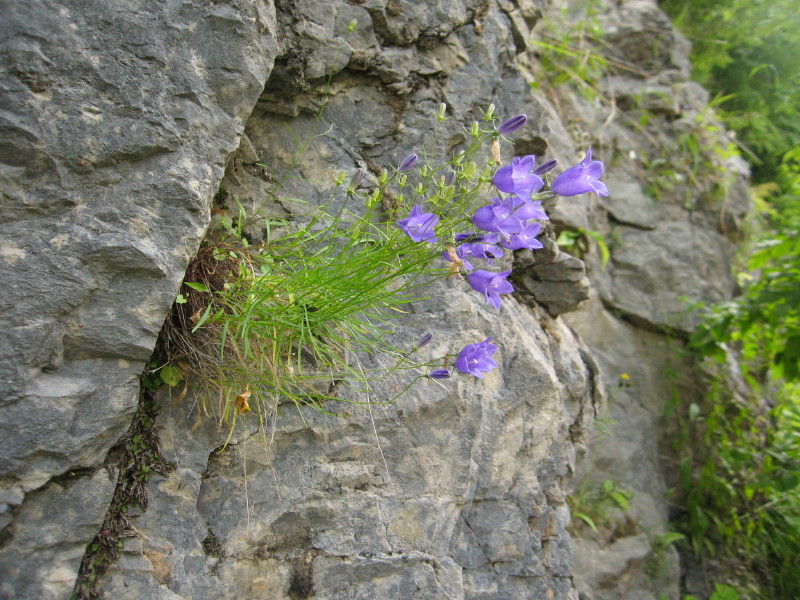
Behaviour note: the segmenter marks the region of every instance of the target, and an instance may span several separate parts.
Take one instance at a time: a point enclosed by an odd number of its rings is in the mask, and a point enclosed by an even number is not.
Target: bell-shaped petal
[[[493,184],[501,191],[509,194],[513,194],[525,198],[530,198],[533,194],[543,187],[544,183],[542,178],[532,172],[535,165],[535,155],[529,155],[524,157],[516,157],[512,159],[512,164],[498,169],[493,179]]]
[[[421,207],[415,204],[412,208],[407,218],[399,220],[397,224],[411,239],[417,242],[423,242],[435,243],[438,241],[435,232],[435,228],[439,221],[439,217],[432,213],[424,213]]]
[[[590,192],[596,192],[600,197],[608,196],[608,190],[605,184],[599,180],[604,171],[604,163],[598,160],[592,161],[591,147],[590,146],[583,161],[561,173],[555,180],[551,186],[551,190],[558,195],[568,197]]]
[[[531,223],[521,231],[510,238],[510,240],[501,240],[499,244],[508,249],[514,250],[526,248],[531,250],[543,248],[543,244],[535,237],[541,232],[541,225],[538,223]]]
[[[476,226],[486,231],[502,233],[505,237],[518,232],[522,229],[522,223],[518,216],[514,216],[515,206],[515,201],[512,196],[504,200],[494,198],[492,204],[479,208],[473,216],[472,221]]]
[[[491,343],[492,338],[490,337],[483,342],[476,343],[465,346],[460,352],[454,364],[459,371],[465,374],[471,374],[479,378],[483,378],[483,373],[491,370],[497,368],[497,363],[491,357],[497,350],[497,346]]]
[[[488,303],[492,304],[495,308],[499,309],[501,305],[500,294],[511,294],[514,290],[513,286],[505,279],[510,275],[511,271],[497,273],[481,270],[477,270],[467,276],[468,284],[475,290],[484,294]]]
[[[521,198],[516,198],[515,203],[514,216],[522,220],[533,219],[548,220],[549,218],[542,208],[542,203],[538,201],[525,200]]]

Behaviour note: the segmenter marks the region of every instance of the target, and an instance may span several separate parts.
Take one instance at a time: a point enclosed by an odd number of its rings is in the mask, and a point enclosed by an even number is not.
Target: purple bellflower
[[[604,171],[604,162],[597,160],[591,161],[591,145],[582,161],[558,175],[551,186],[551,190],[558,195],[568,197],[590,192],[596,192],[600,197],[608,196],[608,190],[605,184],[599,180]]]
[[[499,309],[501,305],[500,295],[513,293],[514,289],[511,283],[506,280],[511,271],[507,271],[496,274],[488,271],[481,270],[477,270],[467,276],[468,284],[475,290],[485,295],[487,302],[492,304],[495,308]]]
[[[524,114],[519,114],[504,121],[498,128],[497,133],[501,135],[505,135],[516,131],[525,125],[527,121],[527,116]]]
[[[485,341],[468,345],[461,350],[454,364],[459,371],[465,374],[471,374],[479,378],[483,378],[482,373],[487,372],[497,367],[497,363],[490,357],[497,351],[497,346],[491,343],[492,338],[488,337]]]
[[[549,218],[543,209],[541,201],[525,200],[521,198],[515,198],[515,205],[514,216],[523,220],[531,219],[548,220]]]
[[[514,197],[509,197],[504,200],[497,198],[493,199],[492,204],[481,207],[474,214],[471,222],[481,229],[491,232],[498,232],[506,236],[519,232],[522,228],[522,223],[519,217],[515,216],[514,213],[516,207]]]
[[[524,157],[514,157],[510,166],[501,167],[495,174],[493,180],[493,184],[501,191],[510,194],[514,194],[523,198],[530,199],[532,195],[544,186],[544,182],[542,178],[532,172],[535,164],[535,155],[529,155]]]
[[[412,153],[401,161],[400,165],[398,166],[397,171],[401,173],[409,171],[415,167],[418,161],[418,157],[416,154]]]
[[[508,249],[515,250],[525,248],[530,250],[543,248],[543,244],[535,237],[540,233],[541,227],[540,223],[531,223],[524,228],[520,233],[513,235],[509,241],[501,240],[499,244]]]
[[[415,204],[412,208],[407,218],[399,220],[397,224],[410,238],[416,242],[426,242],[435,243],[438,241],[434,230],[439,221],[439,216],[432,213],[424,213],[421,207]]]
[[[493,259],[503,257],[503,249],[496,243],[500,236],[495,233],[494,243],[479,242],[462,244],[460,248],[464,257],[484,258],[491,267]]]

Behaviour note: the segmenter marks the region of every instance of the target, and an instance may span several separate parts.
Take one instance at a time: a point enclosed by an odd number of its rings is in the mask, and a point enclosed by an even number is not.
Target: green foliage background
[[[794,0],[717,0],[703,3],[690,0],[662,0],[661,5],[693,43],[693,77],[717,96],[718,114],[735,133],[743,156],[751,163],[758,216],[754,250],[747,261],[748,271],[739,275],[744,287],[739,298],[706,308],[706,316],[690,342],[700,362],[727,364],[732,351],[751,390],[748,399],[737,396],[726,382],[721,367],[704,406],[691,405],[683,416],[677,447],[681,456],[681,481],[684,492],[685,527],[695,554],[702,558],[716,555],[735,559],[754,577],[743,591],[751,598],[800,598],[800,322],[800,82],[800,4]]]

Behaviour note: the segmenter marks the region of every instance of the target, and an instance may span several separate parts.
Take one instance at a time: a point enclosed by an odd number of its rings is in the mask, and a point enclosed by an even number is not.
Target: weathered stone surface
[[[224,452],[218,451],[227,434],[208,421],[189,434],[194,418],[185,405],[164,404],[161,417],[163,450],[179,467],[169,478],[153,478],[148,511],[134,519],[140,539],[106,578],[102,588],[110,598],[134,589],[153,598],[187,598],[252,597],[264,592],[268,598],[293,598],[292,589],[306,589],[309,598],[480,598],[491,592],[494,598],[532,598],[571,598],[571,558],[565,529],[569,519],[560,482],[570,473],[574,452],[570,431],[585,428],[594,409],[593,366],[586,363],[579,343],[562,324],[508,300],[497,315],[488,314],[479,295],[444,283],[434,292],[437,299],[414,305],[403,326],[403,339],[413,340],[426,331],[437,332],[426,350],[432,357],[493,334],[500,345],[500,368],[480,381],[473,378],[442,382],[422,381],[393,404],[364,407],[344,403],[326,406],[336,417],[287,407],[258,433],[256,417],[248,426],[255,435],[237,434]],[[405,383],[400,377],[375,387],[372,402],[382,402]]]
[[[19,597],[58,598],[67,595],[80,559],[80,535],[65,525],[62,541],[52,538],[52,552],[36,551],[27,556],[24,573],[13,566],[29,549],[26,515],[53,511],[37,504],[41,495],[23,498],[66,470],[96,466],[127,427],[135,408],[140,374],[185,270],[208,224],[210,199],[217,187],[228,155],[236,148],[242,128],[268,76],[274,55],[275,15],[270,3],[227,2],[46,2],[2,2],[0,101],[0,188],[3,198],[0,268],[3,335],[0,345],[0,477],[4,511],[18,511],[0,554],[0,570],[15,575],[3,583]],[[102,520],[102,503],[87,505],[86,523]],[[61,570],[54,584],[49,569]],[[96,488],[108,500],[108,487]]]
[[[612,256],[604,270],[593,241],[582,261],[558,251],[551,239],[540,256],[517,252],[516,267],[529,273],[528,307],[509,297],[498,314],[462,285],[440,284],[429,303],[414,304],[396,335],[400,346],[432,331],[431,358],[494,335],[501,367],[480,380],[423,381],[393,404],[330,406],[336,417],[286,410],[240,432],[220,451],[229,432],[206,420],[196,428],[190,397],[175,405],[162,397],[162,449],[178,466],[169,477],[152,477],[149,509],[133,518],[139,537],[127,541],[120,560],[100,583],[104,597],[130,598],[531,599],[678,598],[675,554],[656,538],[668,528],[662,457],[663,409],[675,384],[686,397],[698,392],[685,364],[677,382],[664,376],[676,364],[663,329],[684,334],[693,326],[679,297],[711,301],[731,294],[731,246],[747,206],[746,192],[735,184],[722,204],[680,186],[658,200],[646,193],[655,159],[671,151],[705,108],[704,91],[688,81],[688,47],[651,0],[608,2],[598,15],[615,59],[633,63],[599,85],[606,98],[588,100],[567,88],[534,95],[528,83],[543,80],[527,44],[543,15],[552,19],[561,7],[527,0],[432,2],[382,0],[279,3],[205,0],[92,4],[36,1],[3,5],[0,93],[0,187],[4,195],[0,249],[5,336],[0,344],[0,563],[3,597],[61,598],[70,590],[83,548],[99,527],[114,485],[104,471],[78,470],[70,480],[53,476],[81,467],[96,467],[130,422],[140,373],[185,268],[208,224],[208,207],[230,153],[224,188],[248,207],[261,204],[307,134],[317,134],[283,193],[318,205],[329,198],[339,170],[372,172],[430,146],[434,110],[443,101],[449,106],[436,151],[441,158],[465,144],[464,128],[491,101],[500,117],[526,112],[530,123],[516,134],[516,153],[558,158],[565,167],[581,159],[589,143],[607,166],[608,200],[589,195],[561,200],[551,211],[552,232],[578,228],[603,234]],[[594,482],[608,478],[633,493],[630,510],[608,541],[587,537],[570,548],[566,481],[576,469]],[[597,439],[590,460],[577,463],[606,387],[616,437]],[[620,116],[646,107],[664,133],[650,140]],[[376,384],[370,403],[386,400],[405,384],[401,376]],[[303,216],[297,202],[271,205],[272,214]],[[585,17],[586,3],[571,3],[566,19]],[[330,93],[322,120],[314,130],[326,87]],[[617,388],[619,374],[630,374],[633,386]],[[43,527],[52,505],[61,513]]]
[[[133,589],[152,598],[258,597],[277,598],[514,598],[575,598],[570,577],[571,554],[566,533],[568,515],[562,481],[570,475],[576,451],[594,413],[596,366],[568,329],[546,315],[508,299],[498,314],[465,286],[446,283],[431,291],[435,299],[411,306],[398,331],[401,346],[429,331],[435,336],[425,350],[435,357],[492,335],[501,346],[502,367],[479,382],[474,378],[421,383],[391,405],[330,407],[338,418],[304,411],[305,421],[290,408],[268,421],[267,430],[251,438],[237,435],[224,453],[217,452],[228,433],[207,422],[190,435],[185,407],[165,406],[162,417],[164,452],[180,466],[170,478],[152,481],[149,509],[134,522],[141,538],[101,583],[109,598]],[[546,128],[538,102],[522,95],[528,88],[514,61],[517,50],[506,13],[492,4],[478,12],[470,3],[450,3],[435,36],[412,9],[403,15],[366,2],[369,15],[346,40],[353,52],[347,66],[331,81],[330,96],[320,124],[314,129],[324,82],[315,82],[300,68],[296,87],[288,88],[285,76],[270,80],[245,131],[250,144],[232,162],[224,183],[225,191],[250,207],[264,202],[273,179],[251,157],[279,177],[291,161],[295,139],[332,128],[310,146],[281,192],[313,203],[310,208],[288,202],[269,209],[281,214],[307,211],[329,199],[338,170],[377,169],[430,146],[434,109],[444,100],[452,119],[444,123],[440,152],[446,152],[464,142],[463,126],[479,106],[494,102],[500,115],[527,111],[533,125],[520,142],[533,144]],[[311,18],[335,39],[348,22],[332,15],[351,9],[337,2],[332,10],[308,13],[299,6],[279,19],[296,22]],[[393,376],[375,387],[373,401],[383,401],[404,387],[403,379]],[[276,61],[285,64],[291,46]],[[303,44],[290,51],[304,55]]]

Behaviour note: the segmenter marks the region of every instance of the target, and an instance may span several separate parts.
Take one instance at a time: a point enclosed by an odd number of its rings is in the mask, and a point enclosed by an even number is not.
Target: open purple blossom
[[[409,171],[415,167],[418,161],[418,157],[416,154],[412,153],[401,161],[400,165],[398,167],[397,171],[401,173]]]
[[[416,242],[426,242],[435,243],[438,241],[434,230],[439,221],[439,216],[432,213],[424,213],[421,207],[415,204],[412,208],[407,218],[399,220],[397,224],[410,238]]]
[[[498,134],[505,135],[516,131],[525,125],[527,121],[527,116],[524,114],[519,114],[504,121],[497,129]]]
[[[451,374],[448,369],[441,369],[439,370],[435,370],[431,372],[427,375],[429,378],[438,380],[450,378]]]
[[[531,223],[524,228],[519,233],[514,235],[508,240],[501,240],[500,243],[503,247],[513,250],[522,249],[541,249],[544,245],[535,237],[541,232],[541,225],[538,223]]]
[[[495,308],[499,309],[501,305],[500,294],[511,294],[514,290],[513,286],[505,279],[510,275],[511,271],[497,273],[481,270],[477,270],[467,276],[468,284],[475,290],[485,295],[487,302],[492,304]]]
[[[515,198],[515,205],[514,216],[522,220],[533,219],[548,220],[549,218],[543,209],[541,201],[525,200],[521,198]]]
[[[509,197],[504,200],[497,198],[493,199],[492,204],[481,207],[474,214],[471,222],[481,229],[491,232],[498,232],[506,236],[519,232],[522,228],[522,223],[519,218],[514,213],[516,207],[514,197]]]
[[[492,338],[490,337],[483,342],[476,343],[465,346],[460,352],[454,364],[459,371],[465,374],[471,374],[479,378],[483,378],[482,373],[487,372],[493,369],[497,368],[497,363],[491,357],[497,350],[497,346],[491,343]]]
[[[466,243],[461,246],[463,255],[486,260],[488,265],[491,266],[494,258],[499,258],[503,256],[503,249],[496,243],[490,243],[478,242],[476,243]]]
[[[493,183],[500,191],[529,199],[536,192],[544,186],[544,182],[542,178],[532,172],[535,164],[535,155],[529,155],[524,157],[513,157],[511,165],[499,168],[493,179]]]
[[[608,196],[608,190],[605,184],[599,180],[604,171],[604,163],[598,160],[592,161],[591,146],[590,146],[583,161],[559,174],[551,186],[552,191],[559,195],[568,197],[590,192],[596,192],[600,197]]]

